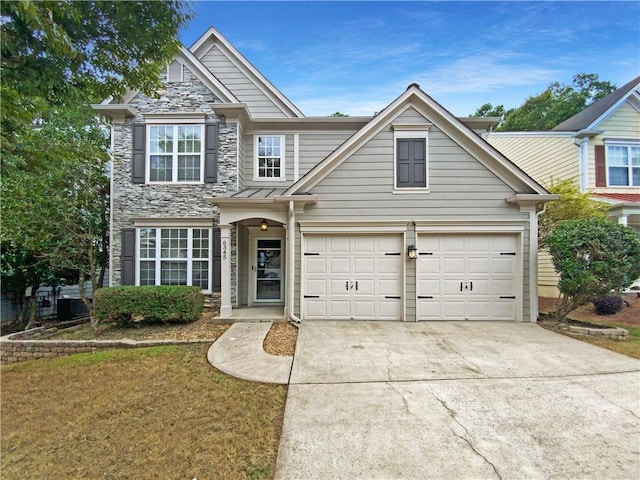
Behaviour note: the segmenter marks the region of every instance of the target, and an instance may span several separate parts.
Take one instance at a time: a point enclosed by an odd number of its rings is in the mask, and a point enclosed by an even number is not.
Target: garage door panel
[[[327,263],[326,258],[317,257],[313,256],[315,257],[310,257],[306,258],[307,273],[311,275],[318,274],[324,275],[327,271]]]
[[[325,318],[342,319],[350,319],[351,317],[350,311],[351,311],[350,305],[350,301],[348,299],[342,300],[336,300],[332,299],[329,303],[330,306],[328,314]]]
[[[350,245],[351,245],[349,237],[334,236],[336,237],[328,237],[327,240],[329,247],[327,253],[331,254],[338,253],[350,253],[351,250]]]
[[[355,275],[362,274],[370,274],[375,273],[375,256],[368,256],[366,257],[360,257],[352,259],[352,270]]]
[[[321,235],[307,234],[305,238],[305,252],[314,254],[304,256],[304,295],[319,295],[327,304],[324,313],[318,299],[304,298],[304,318],[318,318],[322,311],[327,319],[376,319],[401,320],[404,307],[402,296],[404,288],[404,257],[403,253],[404,237],[398,234],[380,235]],[[391,295],[394,299],[385,299]]]
[[[441,266],[442,266],[441,274],[445,275],[464,275],[465,269],[465,259],[458,256],[448,256],[443,257]]]
[[[306,316],[310,319],[317,319],[326,318],[328,313],[326,300],[305,299],[306,312]]]
[[[419,320],[430,320],[439,315],[440,319],[457,320],[469,319],[502,320],[516,320],[516,295],[519,290],[517,278],[519,274],[518,237],[513,234],[433,234],[423,233],[418,236],[417,243],[420,255],[417,260],[417,314]],[[428,300],[419,297],[433,296]],[[513,297],[501,300],[500,296]]]
[[[493,294],[497,296],[504,295],[509,295],[507,296],[515,295],[515,283],[511,278],[506,280],[493,280]]]
[[[501,274],[516,275],[516,264],[515,257],[506,256],[492,259],[492,272],[495,274]]]
[[[324,279],[309,279],[305,282],[306,286],[305,292],[309,295],[327,295],[328,291],[327,286],[327,280],[323,278]]]

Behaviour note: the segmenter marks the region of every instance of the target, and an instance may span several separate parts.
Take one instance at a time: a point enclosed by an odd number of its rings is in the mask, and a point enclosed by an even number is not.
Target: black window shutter
[[[605,149],[605,145],[597,145],[594,147],[595,151],[595,181],[596,187],[606,187],[606,170]]]
[[[221,292],[221,255],[220,232],[220,227],[213,227],[213,249],[212,247],[213,254],[213,265],[212,286],[211,288],[213,292]]]
[[[133,124],[133,147],[132,170],[132,183],[145,183],[145,164],[146,128],[145,124]]]
[[[217,161],[218,139],[218,124],[205,124],[205,176],[205,183],[217,183]]]
[[[121,285],[135,285],[135,258],[136,232],[135,228],[123,228],[121,234],[122,234],[121,255]]]
[[[396,176],[397,180],[397,187],[426,187],[426,143],[424,139],[398,139],[396,147],[397,172]]]

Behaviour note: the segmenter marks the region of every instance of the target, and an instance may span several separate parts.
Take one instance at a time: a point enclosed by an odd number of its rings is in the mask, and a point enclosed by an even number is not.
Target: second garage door
[[[519,291],[518,258],[518,236],[510,234],[449,234],[435,235],[421,234],[418,238],[419,255],[417,261],[417,306],[418,320],[516,320],[517,295]]]
[[[303,318],[311,320],[401,320],[403,309],[403,237],[399,235],[315,235],[307,234],[304,241],[303,279]]]

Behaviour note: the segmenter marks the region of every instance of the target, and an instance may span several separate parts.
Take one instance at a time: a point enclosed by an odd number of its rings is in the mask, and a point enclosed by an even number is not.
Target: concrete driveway
[[[416,323],[364,322],[315,322],[301,325],[292,371],[276,471],[277,479],[383,479],[412,478],[475,479],[506,478],[640,479],[640,361],[544,330],[534,324],[479,322]]]

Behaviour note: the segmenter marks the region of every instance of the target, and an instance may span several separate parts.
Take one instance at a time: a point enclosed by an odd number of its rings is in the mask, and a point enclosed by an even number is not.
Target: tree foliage
[[[558,82],[553,82],[542,92],[536,95],[528,97],[522,105],[505,111],[503,104],[494,106],[490,103],[485,104],[477,109],[473,116],[498,116],[503,117],[494,131],[540,131],[549,130],[581,111],[594,102],[610,94],[616,89],[615,85],[607,81],[601,81],[597,74],[580,73],[575,75],[570,85],[565,85]]]
[[[588,192],[582,193],[574,180],[563,180],[561,181],[552,182],[545,188],[552,194],[557,194],[561,197],[556,201],[551,202],[547,204],[544,212],[539,217],[539,243],[541,247],[545,247],[547,237],[556,226],[566,221],[592,217],[601,218],[606,218],[606,213],[609,207],[607,204],[593,200]]]
[[[579,306],[591,301],[596,297],[626,290],[640,275],[640,235],[629,228],[607,220],[591,217],[564,222],[556,226],[547,239],[547,245],[556,271],[560,277],[558,285],[561,295],[556,312],[557,319],[562,322],[568,313]]]
[[[11,246],[10,269],[3,265],[2,280],[14,284],[17,289],[30,286],[35,290],[42,283],[55,286],[61,279],[71,281],[71,272],[75,272],[73,281],[83,287],[85,280],[91,280],[94,290],[101,286],[108,257],[108,217],[109,179],[107,175],[107,162],[106,143],[108,139],[103,128],[97,124],[92,111],[80,107],[76,110],[66,109],[57,110],[38,128],[26,129],[21,137],[21,146],[26,155],[23,168],[16,169],[3,177],[0,184],[2,199],[0,210],[2,217],[2,229],[0,236],[4,246]]]
[[[42,118],[48,110],[66,105],[90,104],[110,96],[119,97],[128,89],[136,89],[150,95],[159,87],[159,75],[178,51],[180,43],[177,39],[178,30],[190,17],[183,1],[155,2],[63,1],[5,0],[0,2],[1,26],[0,46],[2,75],[1,92],[3,105],[1,114],[3,170],[15,163],[20,164],[22,158],[20,132]]]
[[[329,115],[329,117],[350,117],[348,116],[350,115],[339,112],[332,113],[334,114]]]
[[[117,98],[128,90],[139,90],[151,97],[160,85],[160,74],[179,51],[178,31],[190,17],[187,4],[181,0],[157,2],[6,0],[0,3],[0,43],[2,78],[0,89],[2,108],[0,114],[2,167],[1,194],[3,264],[2,282],[18,290],[24,286],[36,287],[41,283],[55,282],[72,270],[82,290],[85,277],[91,280],[95,288],[101,284],[108,253],[108,221],[109,183],[106,170],[108,141],[88,105],[110,96]]]

